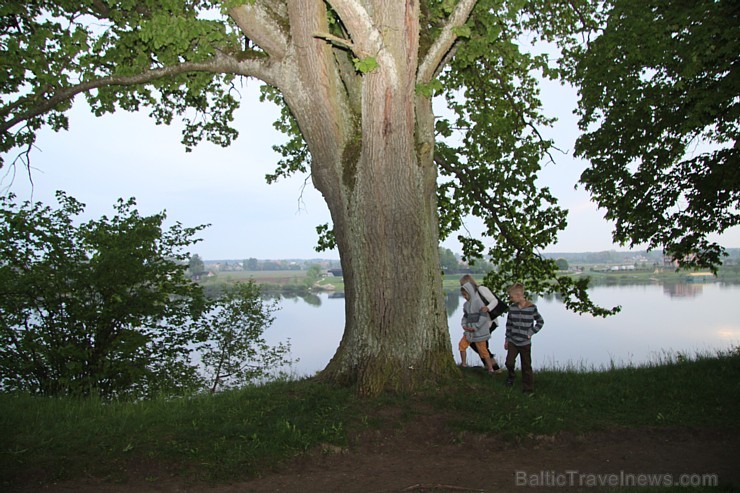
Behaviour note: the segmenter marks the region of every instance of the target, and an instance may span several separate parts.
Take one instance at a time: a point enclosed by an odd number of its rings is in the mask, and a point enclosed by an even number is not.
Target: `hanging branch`
[[[52,110],[60,104],[73,99],[76,95],[106,86],[131,86],[149,83],[160,79],[173,77],[192,72],[207,72],[217,74],[230,73],[238,75],[253,76],[263,80],[268,83],[274,83],[278,75],[272,65],[262,60],[239,60],[219,52],[213,60],[198,63],[190,62],[151,70],[131,76],[109,76],[87,81],[61,90],[50,97],[9,119],[0,123],[0,132],[6,132],[19,123],[26,121]],[[26,98],[26,102],[31,101],[38,95]]]

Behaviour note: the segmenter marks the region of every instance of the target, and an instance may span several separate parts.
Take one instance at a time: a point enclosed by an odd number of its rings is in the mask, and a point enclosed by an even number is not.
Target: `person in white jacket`
[[[492,362],[487,346],[486,341],[491,337],[490,327],[492,320],[481,312],[484,305],[481,299],[477,294],[474,286],[470,283],[466,283],[461,289],[461,294],[466,300],[463,306],[463,316],[461,322],[464,333],[459,343],[459,349],[461,357],[461,367],[467,367],[467,348],[474,344],[477,348],[478,352],[483,360],[489,373],[494,373]]]
[[[499,302],[497,297],[486,286],[478,285],[473,276],[469,274],[464,274],[460,280],[460,285],[463,286],[468,282],[475,288],[476,294],[483,302],[483,306],[480,313],[487,314],[491,319],[491,323],[489,327],[489,332],[492,332],[498,325],[496,319],[490,315]],[[486,350],[492,362],[494,373],[503,373],[502,369],[496,360],[495,356],[491,351],[487,339],[485,342]],[[473,345],[471,349],[478,353],[484,363],[483,356],[477,351],[477,346]],[[483,297],[488,302],[486,305]]]

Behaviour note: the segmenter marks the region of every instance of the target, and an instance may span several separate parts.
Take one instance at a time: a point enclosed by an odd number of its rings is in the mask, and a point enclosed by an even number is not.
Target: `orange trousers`
[[[482,358],[490,358],[490,354],[486,346],[486,341],[480,341],[471,344],[475,344],[478,350],[479,354]],[[464,335],[459,342],[459,351],[463,352],[467,350],[471,345]]]

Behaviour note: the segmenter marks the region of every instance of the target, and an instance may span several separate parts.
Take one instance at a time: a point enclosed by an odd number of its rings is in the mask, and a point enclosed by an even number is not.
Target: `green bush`
[[[284,363],[289,346],[268,347],[260,336],[272,321],[270,309],[261,300],[258,288],[251,282],[225,288],[213,299],[206,300],[201,287],[186,276],[189,255],[182,250],[196,242],[192,237],[205,226],[184,229],[179,223],[164,230],[165,213],[142,217],[136,212],[134,199],[118,201],[115,215],[74,225],[77,217],[84,211],[84,205],[60,191],[56,194],[61,208],[55,210],[40,203],[15,204],[13,195],[0,199],[0,390],[51,396],[98,396],[105,399],[150,397],[157,395],[181,395],[208,387],[211,391],[227,386],[231,387],[267,377],[265,369]]]

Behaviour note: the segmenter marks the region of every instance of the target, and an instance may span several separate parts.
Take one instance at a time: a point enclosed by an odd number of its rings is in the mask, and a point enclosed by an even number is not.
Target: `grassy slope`
[[[310,379],[272,384],[209,396],[130,403],[123,402],[103,403],[93,400],[53,399],[0,395],[0,487],[41,474],[48,480],[79,477],[90,474],[115,480],[118,475],[124,476],[126,463],[156,462],[170,465],[174,473],[195,479],[233,480],[247,477],[262,467],[290,458],[320,444],[346,445],[349,431],[378,426],[373,416],[383,415],[382,409],[396,409],[406,420],[430,411],[445,416],[451,430],[483,430],[512,440],[530,434],[551,434],[561,431],[582,432],[627,427],[738,428],[737,417],[740,413],[740,352],[687,361],[669,358],[655,365],[598,372],[543,371],[536,374],[537,392],[533,398],[522,395],[518,387],[506,388],[501,377],[492,378],[477,368],[467,368],[459,379],[412,396],[385,395],[371,401],[358,400],[349,389],[336,389]]]

